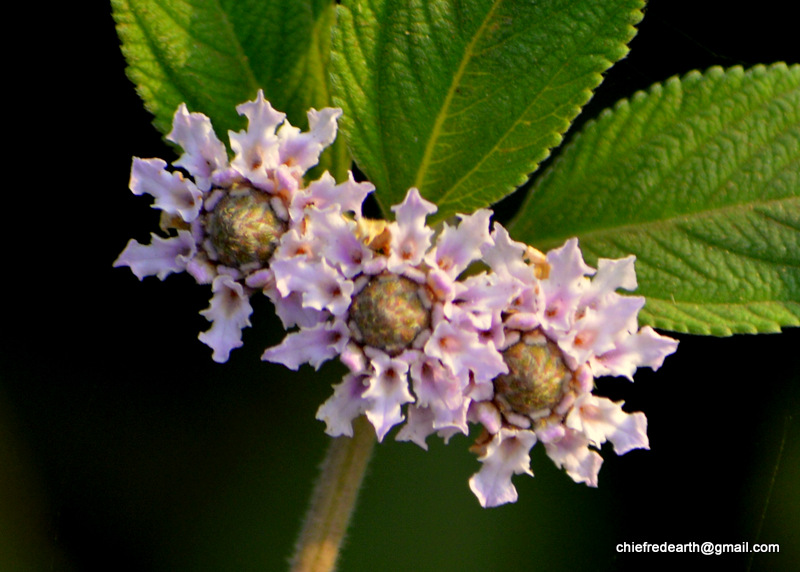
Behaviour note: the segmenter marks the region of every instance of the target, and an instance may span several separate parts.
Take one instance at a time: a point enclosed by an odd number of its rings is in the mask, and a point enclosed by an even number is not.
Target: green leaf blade
[[[400,202],[410,186],[417,186],[425,197],[439,204],[438,218],[487,206],[515,190],[560,141],[563,134],[602,78],[601,73],[627,53],[626,43],[633,37],[642,2],[635,0],[533,3],[501,0],[434,1],[364,0],[342,4],[334,36],[333,73],[334,100],[345,110],[342,126],[357,163],[378,189],[377,198],[384,206]]]
[[[775,332],[782,327],[800,325],[800,66],[777,65],[768,68],[759,66],[750,70],[713,68],[703,75],[694,72],[681,79],[672,79],[619,104],[585,127],[538,183],[510,228],[515,237],[545,249],[558,245],[570,236],[578,236],[588,260],[619,257],[634,253],[637,257],[638,293],[648,298],[640,319],[662,329],[710,335]]]
[[[254,98],[260,88],[275,108],[285,112],[292,124],[304,129],[308,126],[306,112],[311,106],[318,109],[332,105],[328,79],[328,63],[330,55],[330,31],[335,19],[335,4],[330,0],[112,0],[113,13],[128,66],[127,71],[146,107],[154,116],[154,125],[163,135],[170,131],[173,114],[181,103],[210,117],[218,136],[225,141],[229,130],[238,131],[244,127],[244,121],[235,110],[236,105]],[[341,177],[351,162],[343,142],[338,142],[321,159],[320,169],[327,168]]]

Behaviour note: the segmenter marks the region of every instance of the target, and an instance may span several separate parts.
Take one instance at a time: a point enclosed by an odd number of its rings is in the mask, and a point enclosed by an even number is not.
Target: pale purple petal
[[[280,260],[290,259],[300,255],[304,259],[312,259],[313,248],[311,236],[303,232],[300,227],[295,227],[290,229],[282,234],[279,240],[279,244],[273,254],[270,264],[273,265]]]
[[[460,313],[467,313],[466,310],[462,311],[462,308],[453,306],[454,300],[458,292],[463,289],[463,284],[453,279],[447,272],[435,267],[428,267],[426,271],[427,275],[425,278],[426,284],[426,290],[433,303],[439,303],[442,307],[443,315],[449,318]],[[482,307],[480,313],[476,315],[475,320],[480,321],[483,310]]]
[[[491,243],[488,226],[492,211],[488,209],[480,209],[470,216],[458,215],[461,220],[457,227],[446,225],[436,241],[436,245],[425,257],[426,262],[431,266],[441,269],[454,279],[473,261],[478,260]]]
[[[346,278],[351,278],[362,271],[363,265],[373,257],[373,253],[356,235],[354,222],[345,218],[337,206],[332,206],[323,210],[314,208],[309,210],[307,214],[307,233],[313,237],[311,247],[314,254],[324,259],[332,266],[338,268]]]
[[[291,196],[297,192],[302,187],[302,174],[299,169],[281,163],[272,170],[274,180],[277,184],[277,190],[282,191],[281,194]]]
[[[200,284],[211,284],[218,273],[217,266],[211,262],[204,255],[198,255],[189,260],[186,266],[186,271]]]
[[[285,120],[285,114],[274,110],[269,102],[264,99],[263,92],[259,90],[256,100],[243,103],[236,108],[239,114],[248,117],[248,129],[237,133],[229,132],[231,147],[235,155],[230,164],[243,176],[247,178],[256,185],[270,191],[274,186],[272,179],[272,170],[279,165],[279,140],[274,130]]]
[[[356,182],[351,172],[348,172],[348,181],[337,185],[335,180],[328,172],[324,172],[319,179],[310,183],[307,187],[292,195],[290,211],[292,220],[296,222],[302,220],[306,208],[313,206],[323,209],[333,205],[338,205],[343,213],[351,212],[360,217],[362,204],[367,195],[376,188],[370,182]]]
[[[340,205],[342,212],[353,212],[357,217],[361,215],[361,211],[362,205],[366,197],[375,190],[375,186],[371,183],[367,181],[359,182],[355,180],[352,172],[348,170],[348,180],[335,186],[335,195],[329,198],[317,196],[316,189],[313,190],[309,184],[309,193],[316,197],[320,200],[324,198],[326,201],[323,206],[327,206],[327,204],[336,203]]]
[[[564,353],[573,358],[577,364],[584,363],[592,357],[605,353],[614,349],[618,340],[628,336],[638,328],[637,316],[639,311],[644,305],[645,301],[644,297],[638,297],[614,295],[608,302],[596,310],[589,308],[585,309],[582,317],[576,321],[568,333],[563,336],[557,336],[559,344]]]
[[[506,229],[498,223],[494,223],[492,235],[492,246],[486,250],[483,259],[495,273],[504,278],[514,278],[524,284],[532,284],[535,280],[534,271],[523,259],[527,249],[525,244],[512,240]]]
[[[303,295],[299,292],[291,292],[288,296],[282,297],[277,290],[267,291],[268,297],[272,300],[276,314],[280,318],[285,330],[294,326],[311,327],[325,320],[330,316],[330,312],[308,308],[303,305]]]
[[[341,436],[353,437],[352,421],[363,413],[368,405],[368,400],[362,397],[368,386],[367,381],[368,377],[364,375],[351,373],[344,376],[343,381],[334,386],[334,394],[319,407],[315,418],[326,423],[326,433],[334,437]]]
[[[465,387],[463,380],[455,376],[436,359],[424,356],[412,362],[410,372],[417,405],[429,408],[432,419],[432,427],[437,430],[446,427],[454,427],[466,434],[468,433],[466,418],[467,410],[470,400],[465,397],[463,392]]]
[[[282,364],[288,368],[296,371],[302,364],[307,363],[317,369],[325,362],[339,355],[349,340],[349,331],[346,325],[340,320],[323,322],[309,328],[302,328],[297,332],[287,335],[283,342],[277,346],[267,349],[262,356],[262,360]]]
[[[246,275],[244,281],[245,285],[253,289],[260,289],[267,290],[274,287],[274,276],[270,268],[260,268]]]
[[[431,237],[434,231],[427,226],[425,220],[428,215],[437,211],[436,205],[422,198],[417,188],[410,188],[403,202],[391,208],[395,214],[396,222],[390,224],[391,240],[391,250],[388,268],[394,272],[401,273],[406,267],[420,264],[431,243]]]
[[[369,400],[369,405],[366,410],[366,416],[375,428],[378,440],[381,441],[391,428],[404,420],[401,407],[405,403],[413,402],[414,398],[409,391],[407,375],[408,369],[408,363],[404,360],[393,358],[378,350],[367,349],[373,351],[368,352],[375,373],[369,380],[369,386],[363,396]]]
[[[579,431],[587,437],[592,444],[598,447],[607,440],[612,441],[616,454],[621,455],[635,448],[649,449],[649,443],[647,435],[647,421],[644,413],[636,412],[631,414],[622,410],[622,402],[613,402],[606,398],[598,397],[592,394],[583,394],[578,397],[565,422],[567,427]]]
[[[136,195],[148,194],[156,198],[152,207],[160,209],[169,214],[180,216],[185,222],[190,222],[196,219],[202,206],[202,193],[192,181],[183,177],[182,173],[166,171],[166,162],[160,159],[144,159],[134,158],[132,166],[130,181],[130,189]]]
[[[547,253],[547,260],[550,266],[550,272],[547,279],[541,280],[541,286],[544,294],[545,304],[543,315],[543,321],[547,327],[563,330],[567,330],[571,327],[575,311],[583,291],[589,281],[584,275],[595,273],[593,269],[584,263],[577,239],[570,239],[560,248],[552,250]]]
[[[181,104],[175,114],[173,120],[173,128],[166,138],[182,147],[185,152],[173,165],[184,168],[192,175],[198,188],[202,191],[208,191],[211,187],[211,177],[214,172],[227,167],[227,155],[225,147],[218,139],[208,117],[200,113],[189,113],[185,104]]]
[[[502,426],[503,421],[502,416],[499,410],[494,404],[487,400],[471,401],[468,411],[468,420],[475,423],[480,423],[489,433],[494,434],[498,433]]]
[[[494,395],[494,386],[491,379],[476,380],[475,376],[471,376],[464,391],[464,395],[471,400],[476,401],[480,401],[491,400]]]
[[[637,289],[637,283],[634,265],[636,257],[632,255],[621,259],[598,259],[598,270],[583,294],[580,304],[595,308],[610,296],[616,296],[615,291],[620,288],[630,291]]]
[[[411,363],[411,376],[414,390],[417,396],[417,404],[423,406],[437,404],[441,407],[451,409],[459,407],[463,399],[462,391],[464,387],[463,383],[452,375],[438,360],[425,356]]]
[[[396,441],[412,441],[424,449],[428,449],[426,441],[427,437],[433,433],[435,433],[444,440],[446,445],[452,436],[459,433],[467,433],[466,429],[461,427],[461,420],[454,424],[450,424],[442,426],[436,426],[436,415],[430,408],[424,407],[418,407],[412,404],[407,407],[407,419],[398,432],[396,436]]]
[[[456,327],[447,321],[441,321],[436,327],[432,335],[426,343],[424,349],[426,355],[438,358],[457,376],[468,376],[469,370],[473,373],[477,382],[490,380],[502,373],[507,373],[508,369],[500,353],[491,343],[487,343],[481,339],[478,333],[465,327]]]
[[[589,448],[589,440],[578,431],[567,429],[563,437],[556,441],[545,442],[545,447],[547,454],[559,468],[564,468],[567,473],[575,482],[584,483],[591,487],[598,487],[598,474],[603,461],[602,457],[595,451]]]
[[[649,367],[655,370],[661,367],[666,356],[676,352],[678,341],[668,337],[659,335],[650,326],[645,326],[636,333],[624,338],[616,344],[615,348],[591,360],[591,366],[596,376],[612,375],[626,377],[632,381],[637,367]]]
[[[469,483],[471,489],[483,507],[492,507],[516,501],[518,497],[517,492],[511,481],[512,475],[525,473],[532,476],[529,453],[536,441],[536,436],[534,432],[527,430],[514,430],[502,428],[486,446],[486,451],[479,459],[483,464],[479,472],[471,477]]]
[[[280,162],[291,167],[297,167],[301,175],[318,163],[320,153],[335,140],[337,129],[337,120],[342,114],[342,110],[337,108],[325,108],[319,111],[312,109],[308,111],[309,131],[304,133],[292,126],[286,120],[277,133],[280,143]]]
[[[348,343],[341,352],[340,359],[341,363],[347,367],[352,373],[356,373],[363,374],[368,377],[373,373],[371,368],[367,364],[367,358],[360,346],[354,343]]]
[[[296,257],[286,260],[275,260],[270,264],[275,276],[276,287],[282,296],[287,296],[292,292],[302,292],[303,306],[317,310],[326,310],[338,317],[348,310],[354,288],[353,282],[345,278],[325,261],[308,261],[301,257]]]
[[[196,254],[196,245],[191,233],[187,231],[178,231],[177,236],[165,239],[153,233],[151,235],[151,245],[143,245],[132,239],[112,265],[115,267],[128,266],[131,270],[140,280],[147,276],[154,275],[162,280],[171,273],[185,271],[188,261]]]
[[[209,308],[199,312],[212,323],[211,328],[198,336],[201,341],[213,349],[212,359],[220,364],[228,360],[230,351],[241,346],[242,329],[250,325],[249,317],[253,311],[248,296],[245,292],[243,286],[227,275],[218,275],[212,283],[212,290],[213,294]]]
[[[500,314],[508,309],[521,290],[521,286],[518,281],[501,277],[494,273],[483,273],[454,283],[454,294],[452,303],[445,304],[444,312],[446,316],[452,320],[459,314],[466,316],[474,327],[481,330],[487,330],[491,328]]]
[[[429,449],[426,441],[427,437],[437,431],[433,426],[435,415],[429,408],[425,407],[409,406],[407,412],[407,421],[400,429],[395,438],[398,441],[409,441],[413,442],[425,450]]]

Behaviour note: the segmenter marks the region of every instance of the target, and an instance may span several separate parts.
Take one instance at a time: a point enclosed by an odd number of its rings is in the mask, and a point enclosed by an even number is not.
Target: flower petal
[[[481,340],[477,332],[471,330],[467,327],[456,327],[448,321],[441,321],[436,327],[432,335],[424,346],[425,354],[439,359],[457,376],[468,377],[470,370],[473,374],[476,382],[488,381],[502,373],[507,373],[508,369],[499,351],[495,348],[493,343]]]
[[[238,113],[247,117],[248,121],[248,128],[237,133],[229,132],[231,147],[235,155],[230,164],[243,176],[247,178],[255,185],[266,190],[272,190],[274,186],[272,178],[272,172],[279,164],[279,140],[275,132],[276,128],[285,120],[285,114],[274,110],[269,102],[264,99],[263,92],[259,90],[256,99],[242,104],[236,107]]]
[[[181,104],[174,115],[172,131],[166,136],[167,140],[171,141],[181,146],[185,152],[173,165],[184,168],[192,175],[198,188],[202,191],[208,191],[211,187],[211,177],[214,172],[226,168],[228,161],[225,146],[220,142],[215,133],[208,117],[200,113],[189,113],[185,104]]]
[[[389,258],[388,267],[392,272],[401,273],[409,266],[417,266],[423,259],[431,243],[431,237],[434,231],[427,226],[425,220],[428,215],[437,211],[436,205],[422,198],[417,188],[410,188],[403,202],[391,208],[395,215],[396,221],[389,225],[391,236],[391,250]]]
[[[417,398],[416,402],[418,406],[430,408],[433,429],[441,429],[447,427],[455,427],[466,435],[468,431],[466,416],[470,400],[464,396],[465,385],[462,380],[455,376],[436,359],[423,356],[412,363],[410,369],[413,388]]]
[[[475,276],[471,276],[464,280],[455,282],[455,291],[453,302],[445,304],[444,311],[445,315],[453,321],[460,315],[471,322],[476,329],[488,330],[498,321],[500,314],[508,309],[521,290],[521,284],[517,281],[501,277],[494,273],[482,273]]]
[[[369,386],[362,396],[369,400],[369,404],[366,409],[367,418],[375,428],[378,440],[381,441],[391,428],[404,420],[401,407],[405,403],[413,402],[414,398],[408,390],[407,374],[409,365],[406,361],[388,356],[384,352],[367,347],[365,351],[371,359],[371,363],[374,369],[374,374],[369,380]]]
[[[637,283],[634,265],[636,257],[632,255],[621,259],[599,259],[597,270],[581,299],[581,305],[595,307],[610,295],[615,295],[615,291],[620,288],[630,291],[637,289]]]
[[[340,354],[348,341],[350,336],[347,326],[340,320],[323,322],[309,328],[304,328],[294,333],[287,335],[283,342],[277,346],[267,349],[262,356],[262,360],[281,364],[295,371],[304,363],[308,363],[317,369],[325,362]]]
[[[566,427],[582,432],[594,446],[598,447],[607,440],[612,441],[616,454],[621,455],[635,448],[649,449],[649,443],[647,435],[647,420],[643,412],[628,413],[622,410],[622,402],[612,402],[611,400],[586,393],[578,397],[566,419]]]
[[[322,258],[332,266],[337,267],[346,278],[350,278],[363,271],[363,264],[372,258],[373,253],[356,235],[354,222],[345,218],[337,205],[322,210],[314,208],[309,210],[307,214],[307,232],[311,235],[313,240],[311,247],[314,254]]]
[[[458,215],[461,220],[457,227],[446,225],[436,241],[436,245],[425,257],[427,263],[433,267],[438,267],[454,279],[474,260],[480,259],[482,254],[492,243],[489,233],[488,226],[492,211],[488,209],[480,209],[470,216]]]
[[[428,436],[437,431],[433,426],[434,414],[429,408],[425,407],[409,406],[407,413],[407,421],[400,429],[395,438],[398,441],[412,441],[423,449],[427,451],[428,447],[426,440]]]
[[[562,247],[547,252],[547,260],[550,266],[550,272],[547,279],[541,281],[541,286],[544,294],[545,304],[543,315],[543,324],[549,329],[567,331],[572,325],[574,315],[582,293],[589,281],[584,276],[594,273],[594,269],[584,263],[578,244],[578,240],[573,238],[568,240]]]
[[[360,218],[362,204],[367,195],[376,189],[370,182],[355,182],[352,172],[348,172],[348,181],[337,185],[335,179],[328,172],[324,172],[318,180],[312,182],[305,188],[300,190],[292,196],[290,212],[293,221],[298,222],[302,220],[306,207],[313,206],[323,209],[333,205],[338,205],[343,213],[351,212]]]
[[[679,341],[658,334],[650,326],[645,326],[636,333],[624,338],[616,344],[615,348],[591,360],[591,367],[597,377],[605,375],[624,376],[632,381],[634,373],[638,367],[649,367],[655,370],[661,367],[666,356],[675,352]]]
[[[156,275],[161,281],[172,272],[180,272],[186,269],[187,263],[196,253],[196,245],[190,231],[179,231],[177,236],[165,239],[153,233],[151,235],[151,245],[143,245],[132,239],[128,243],[125,248],[113,264],[113,267],[128,266],[141,281],[145,276]]]
[[[476,496],[483,507],[492,507],[516,501],[518,497],[517,491],[511,482],[511,476],[524,473],[531,475],[529,452],[536,442],[536,436],[533,431],[525,430],[515,430],[502,428],[486,446],[486,452],[478,459],[483,465],[479,472],[472,476],[469,481],[470,488]]]
[[[242,329],[250,325],[249,317],[252,311],[248,295],[244,292],[244,287],[230,276],[222,274],[216,277],[211,285],[213,294],[209,308],[199,312],[211,322],[213,327],[197,336],[200,340],[214,350],[212,359],[220,364],[227,361],[231,350],[241,346]]]
[[[527,285],[535,281],[534,271],[523,259],[527,247],[522,243],[511,240],[509,233],[501,224],[495,222],[492,234],[492,247],[487,250],[484,255],[484,260],[495,273],[504,278],[514,278]]]
[[[303,306],[317,310],[329,310],[334,316],[339,316],[346,312],[350,305],[354,285],[352,281],[347,280],[324,260],[318,261],[309,261],[300,256],[289,259],[275,260],[270,264],[275,276],[276,287],[282,296],[286,297],[292,292],[302,292]]]
[[[564,468],[567,473],[575,482],[584,483],[591,487],[598,487],[598,474],[603,461],[602,457],[597,452],[589,449],[589,440],[578,431],[567,429],[562,437],[555,441],[545,441],[545,447],[547,454],[559,468]]]
[[[278,131],[277,135],[280,141],[280,162],[297,168],[300,176],[319,162],[320,153],[335,140],[337,131],[337,120],[342,114],[342,110],[338,108],[325,108],[319,111],[312,108],[307,113],[309,128],[309,132],[302,132],[285,121]]]
[[[130,178],[130,189],[136,195],[148,194],[156,198],[152,207],[160,209],[169,214],[179,216],[186,222],[191,222],[197,218],[202,205],[202,193],[192,181],[184,178],[180,172],[172,172],[166,171],[166,162],[160,159],[144,159],[134,158]]]
[[[362,397],[367,388],[367,375],[349,373],[345,375],[342,382],[334,386],[334,394],[319,407],[315,418],[326,423],[326,433],[334,437],[343,435],[353,437],[352,421],[363,413],[368,405],[368,400]]]
[[[613,350],[616,346],[617,342],[635,332],[638,326],[637,316],[639,311],[645,304],[645,297],[623,296],[615,294],[613,298],[596,310],[586,308],[582,317],[575,321],[571,329],[563,335],[556,335],[559,345],[565,354],[573,358],[578,365],[584,363],[594,356]]]
[[[276,315],[279,317],[285,329],[291,328],[295,326],[306,327],[311,327],[325,320],[330,316],[330,312],[308,308],[303,305],[302,293],[298,292],[293,292],[283,298],[276,289],[273,288],[266,291],[266,293],[273,303]]]

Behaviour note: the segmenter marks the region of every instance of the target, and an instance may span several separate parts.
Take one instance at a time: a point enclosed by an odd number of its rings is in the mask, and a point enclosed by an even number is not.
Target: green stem
[[[353,438],[339,437],[332,440],[321,467],[321,472],[312,495],[310,506],[291,561],[291,572],[329,572],[334,570],[339,551],[351,517],[362,481],[375,441],[375,432],[363,416],[355,420]]]

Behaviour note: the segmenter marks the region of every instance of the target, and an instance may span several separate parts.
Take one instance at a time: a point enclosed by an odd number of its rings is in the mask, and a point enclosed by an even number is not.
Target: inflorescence
[[[617,454],[648,446],[645,414],[623,412],[622,403],[593,395],[595,377],[620,375],[631,380],[638,366],[658,369],[678,342],[637,324],[645,298],[618,294],[637,288],[633,256],[617,260],[599,259],[597,270],[585,264],[576,238],[545,254],[513,240],[498,222],[490,227],[491,211],[485,208],[434,229],[425,220],[438,209],[412,187],[402,203],[393,207],[394,222],[363,218],[362,202],[375,187],[352,177],[340,185],[327,173],[307,184],[303,177],[335,138],[341,109],[309,110],[309,132],[300,132],[259,95],[236,109],[249,121],[247,130],[230,134],[232,161],[204,115],[178,108],[169,138],[185,150],[170,171],[162,159],[133,159],[131,191],[153,195],[167,238],[153,234],[150,246],[131,240],[114,265],[127,266],[140,278],[186,271],[202,284],[211,284],[213,294],[209,308],[201,312],[213,325],[198,337],[213,349],[213,360],[225,363],[231,350],[241,345],[241,330],[250,324],[250,296],[260,291],[269,297],[288,334],[282,343],[266,350],[262,358],[296,370],[304,363],[316,368],[336,357],[349,371],[316,413],[331,436],[353,435],[352,420],[365,414],[380,441],[396,426],[396,439],[412,441],[427,449],[426,438],[434,433],[446,440],[458,433],[468,434],[470,423],[484,427],[472,448],[483,465],[469,482],[481,505],[488,507],[516,501],[513,474],[531,474],[529,452],[536,442],[542,442],[549,457],[574,480],[595,487],[602,459],[597,450],[609,440]]]

